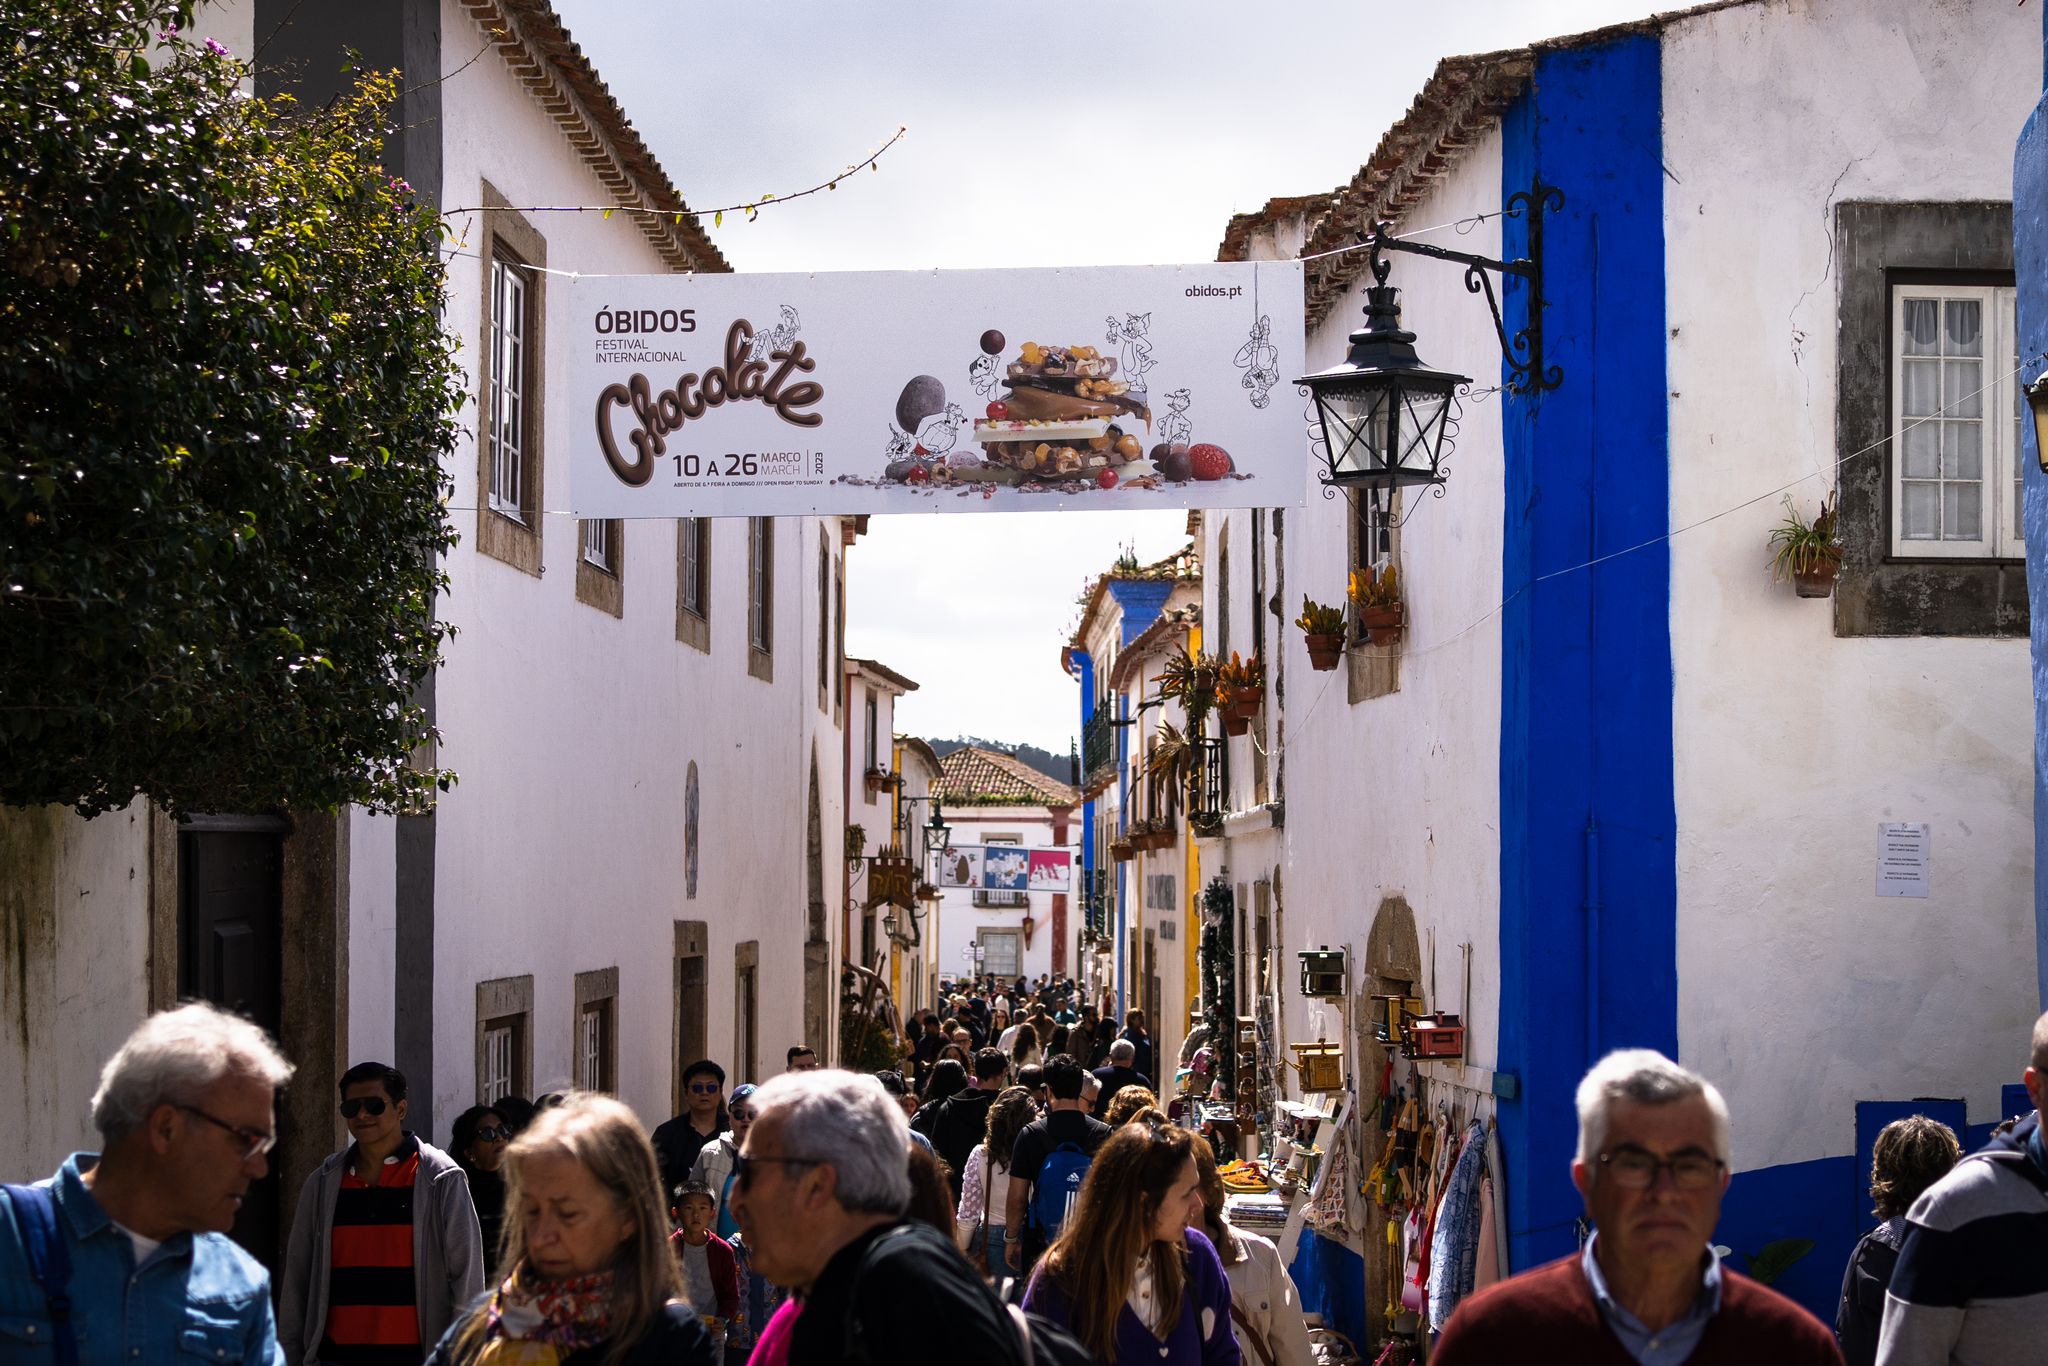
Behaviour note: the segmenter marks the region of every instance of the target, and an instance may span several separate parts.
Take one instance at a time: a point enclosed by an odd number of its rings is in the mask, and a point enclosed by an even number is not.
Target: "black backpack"
[[[920,1229],[932,1233],[929,1242],[935,1246],[941,1243],[959,1261],[959,1270],[974,1281],[1012,1325],[1022,1366],[1099,1366],[1097,1359],[1064,1327],[1013,1302],[1022,1296],[1022,1284],[1006,1279],[1002,1295],[987,1286],[951,1240],[919,1223],[907,1221],[889,1229],[875,1238],[863,1252],[846,1295],[850,1304],[857,1305],[863,1302],[861,1283],[883,1250],[903,1238],[920,1236]],[[849,1316],[845,1331],[844,1361],[860,1366],[874,1366],[857,1320]]]

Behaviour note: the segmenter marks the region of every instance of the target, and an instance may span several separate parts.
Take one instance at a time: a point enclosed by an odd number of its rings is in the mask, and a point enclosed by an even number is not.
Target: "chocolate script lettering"
[[[635,372],[626,382],[607,385],[598,396],[595,418],[599,443],[610,469],[628,486],[641,487],[652,478],[656,459],[666,452],[666,437],[711,409],[735,401],[758,401],[767,405],[784,421],[806,429],[821,424],[822,414],[809,410],[823,398],[823,385],[812,379],[788,383],[791,372],[810,372],[817,368],[802,339],[770,354],[767,362],[746,359],[755,334],[749,320],[736,319],[728,331],[723,365],[710,367],[703,374],[685,373],[672,388],[654,393],[646,376]],[[614,435],[611,409],[628,408],[637,423],[627,435],[634,458],[625,459]]]

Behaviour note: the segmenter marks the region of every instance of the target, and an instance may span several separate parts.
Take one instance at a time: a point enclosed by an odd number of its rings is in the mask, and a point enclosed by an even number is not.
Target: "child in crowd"
[[[681,1270],[689,1302],[712,1335],[716,1359],[723,1361],[728,1326],[741,1312],[737,1265],[731,1245],[710,1231],[718,1204],[707,1184],[692,1181],[681,1186],[672,1214],[679,1226],[670,1238],[671,1249]]]

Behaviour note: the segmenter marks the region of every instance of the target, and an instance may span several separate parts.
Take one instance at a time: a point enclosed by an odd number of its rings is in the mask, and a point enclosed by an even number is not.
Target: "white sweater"
[[[1232,1227],[1241,1250],[1234,1261],[1223,1246],[1217,1247],[1224,1260],[1235,1309],[1255,1328],[1273,1355],[1275,1366],[1316,1366],[1297,1292],[1273,1242],[1263,1236]],[[1245,1366],[1263,1366],[1263,1360],[1238,1326],[1237,1333]]]

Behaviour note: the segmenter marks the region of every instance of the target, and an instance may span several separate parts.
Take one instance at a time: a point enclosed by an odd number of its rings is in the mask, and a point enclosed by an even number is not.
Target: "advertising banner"
[[[572,512],[590,518],[1288,506],[1302,502],[1306,464],[1305,405],[1291,383],[1303,370],[1303,274],[1295,261],[1066,269],[562,278],[549,283],[550,424],[568,433]]]
[[[981,846],[949,846],[939,861],[941,887],[1011,892],[1068,892],[1072,885],[1072,851],[1068,849],[1046,849],[1004,845]]]

